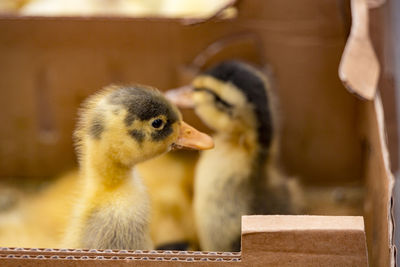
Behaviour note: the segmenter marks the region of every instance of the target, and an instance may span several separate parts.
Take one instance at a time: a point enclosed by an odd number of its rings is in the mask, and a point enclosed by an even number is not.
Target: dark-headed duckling
[[[214,137],[215,149],[202,152],[196,168],[194,194],[194,212],[201,249],[209,251],[240,251],[241,225],[241,216],[255,214],[292,214],[297,212],[297,199],[302,198],[296,180],[286,178],[277,167],[277,148],[278,144],[276,110],[268,77],[252,66],[239,61],[225,61],[196,77],[190,87],[171,91],[167,93],[168,97],[178,105],[188,107],[193,106],[196,113],[205,124],[215,131]]]

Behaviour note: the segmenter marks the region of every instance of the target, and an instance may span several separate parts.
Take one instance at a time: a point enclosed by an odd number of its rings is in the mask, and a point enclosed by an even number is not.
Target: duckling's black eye
[[[159,119],[155,119],[152,123],[152,127],[156,128],[156,129],[160,128],[163,124],[164,123],[163,120]]]

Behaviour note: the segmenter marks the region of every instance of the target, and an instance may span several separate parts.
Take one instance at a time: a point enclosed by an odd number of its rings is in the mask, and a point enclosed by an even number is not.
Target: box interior
[[[223,59],[234,58],[247,60],[268,69],[274,76],[280,111],[281,137],[280,163],[287,173],[300,179],[307,187],[310,214],[333,215],[365,215],[369,261],[372,266],[388,266],[388,224],[387,209],[389,202],[390,174],[382,140],[380,101],[364,101],[349,93],[338,78],[337,70],[350,28],[350,22],[348,1],[327,1],[308,0],[288,5],[278,0],[261,1],[247,0],[237,3],[238,17],[226,20],[215,19],[187,26],[184,20],[165,19],[103,18],[59,18],[6,16],[0,17],[0,105],[4,106],[0,118],[3,126],[0,130],[0,177],[5,182],[25,181],[27,185],[42,182],[76,166],[71,135],[74,127],[77,109],[86,96],[111,83],[133,83],[148,84],[164,90],[187,84],[197,72]],[[192,112],[184,110],[184,117],[189,123],[204,129]]]

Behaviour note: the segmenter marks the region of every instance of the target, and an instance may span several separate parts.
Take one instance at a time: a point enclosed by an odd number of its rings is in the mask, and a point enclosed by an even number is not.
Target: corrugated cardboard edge
[[[149,251],[135,250],[137,251],[119,250],[113,250],[109,249],[105,250],[89,249],[62,249],[40,248],[10,248],[4,247],[0,249],[0,262],[13,259],[26,260],[52,260],[56,266],[61,260],[75,260],[82,261],[95,260],[108,261],[112,260],[117,261],[128,261],[144,263],[147,262],[158,262],[162,261],[171,262],[188,262],[241,262],[241,254],[233,252],[213,252],[191,251],[159,251],[153,250]]]
[[[379,93],[374,101],[374,102],[379,130],[379,135],[380,145],[382,153],[386,175],[388,180],[388,199],[387,208],[388,224],[389,222],[388,229],[388,235],[389,239],[388,241],[388,245],[390,252],[390,266],[396,266],[395,253],[396,249],[394,243],[394,223],[393,204],[393,200],[394,176],[390,169],[390,162],[387,144],[387,139],[386,132],[384,126],[384,118],[382,102]]]

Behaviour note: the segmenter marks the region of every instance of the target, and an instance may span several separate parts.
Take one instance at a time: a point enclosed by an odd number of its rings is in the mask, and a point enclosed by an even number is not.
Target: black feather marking
[[[201,91],[206,92],[210,94],[214,97],[214,101],[216,102],[218,108],[223,109],[232,110],[233,107],[235,107],[231,104],[222,99],[221,97],[212,90],[208,88],[200,87],[202,88],[194,88],[194,91]]]
[[[170,121],[167,121],[167,122],[163,129],[162,130],[158,130],[156,131],[151,134],[152,140],[157,141],[162,140],[169,136],[173,131],[172,124]]]
[[[136,118],[135,114],[129,113],[128,113],[125,118],[124,121],[124,122],[126,126],[130,126]]]
[[[145,137],[145,135],[142,131],[138,130],[134,130],[136,129],[128,131],[129,135],[135,139],[138,143],[142,143]]]
[[[164,115],[173,123],[178,120],[178,116],[164,97],[157,91],[144,88],[140,87],[126,87],[115,91],[110,95],[109,100],[110,104],[120,105],[124,106],[128,112],[127,118],[125,119],[125,123],[129,125],[132,123],[133,119],[136,118],[143,121],[151,119],[156,117],[160,115]]]
[[[205,74],[209,75],[219,80],[226,82],[230,82],[236,86],[246,97],[249,102],[253,104],[258,124],[258,138],[261,145],[267,149],[270,145],[272,140],[273,130],[272,119],[268,97],[264,82],[260,77],[251,71],[251,67],[239,61],[225,61],[206,71]]]
[[[124,120],[125,126],[130,126],[136,119],[144,121],[163,115],[167,117],[167,122],[162,130],[158,130],[151,135],[153,140],[158,141],[163,139],[170,135],[173,131],[172,125],[179,120],[179,116],[176,111],[172,108],[170,104],[158,91],[140,87],[123,87],[110,94],[108,101],[114,105],[122,105],[127,110],[127,114]],[[141,135],[138,136],[136,132],[132,136],[138,140],[143,139]]]
[[[95,115],[91,123],[89,129],[89,135],[96,139],[100,139],[101,137],[101,135],[104,130],[104,121],[102,117],[99,114]]]

